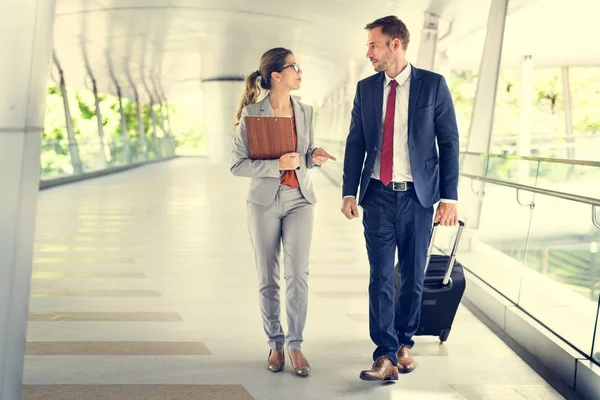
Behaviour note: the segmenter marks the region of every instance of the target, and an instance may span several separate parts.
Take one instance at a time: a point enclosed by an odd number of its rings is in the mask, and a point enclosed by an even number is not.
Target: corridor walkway
[[[339,191],[317,170],[311,173],[319,196],[311,264],[309,310],[303,350],[312,366],[312,376],[306,379],[294,377],[288,359],[284,373],[273,374],[265,368],[268,350],[260,319],[256,279],[245,216],[245,196],[248,180],[231,176],[227,167],[211,165],[201,159],[178,159],[111,176],[40,191],[25,374],[24,399],[150,399],[277,399],[285,400],[308,399],[558,399],[563,398],[465,308],[460,308],[449,341],[440,346],[437,338],[417,337],[414,352],[419,367],[411,374],[400,376],[398,383],[385,385],[359,381],[359,371],[370,366],[373,348],[368,331],[368,268],[360,220],[347,221],[340,212]]]

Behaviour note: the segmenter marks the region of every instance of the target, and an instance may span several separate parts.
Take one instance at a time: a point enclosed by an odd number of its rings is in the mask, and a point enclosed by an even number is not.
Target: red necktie
[[[386,187],[392,180],[393,156],[393,150],[394,146],[393,142],[394,130],[395,105],[397,81],[393,80],[390,83],[391,89],[388,96],[384,123],[383,134],[382,147],[381,151],[380,180]]]

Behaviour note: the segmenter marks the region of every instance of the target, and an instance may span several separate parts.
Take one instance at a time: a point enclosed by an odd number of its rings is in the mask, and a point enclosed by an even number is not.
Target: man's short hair
[[[391,39],[398,38],[402,43],[404,50],[406,50],[409,43],[410,38],[410,34],[407,27],[404,22],[395,16],[385,16],[387,17],[380,18],[366,25],[365,29],[370,30],[375,29],[373,28],[381,27],[382,33],[390,37]]]

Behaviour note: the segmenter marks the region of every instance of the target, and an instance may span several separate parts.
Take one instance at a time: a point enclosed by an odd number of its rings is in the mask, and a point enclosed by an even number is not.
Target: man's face
[[[395,44],[398,45],[399,39],[390,40],[392,39],[381,32],[381,26],[370,30],[368,34],[368,39],[367,43],[368,49],[366,56],[371,62],[376,72],[386,71],[391,65],[395,64],[396,60],[394,52],[392,48]],[[400,45],[396,47],[400,49]]]

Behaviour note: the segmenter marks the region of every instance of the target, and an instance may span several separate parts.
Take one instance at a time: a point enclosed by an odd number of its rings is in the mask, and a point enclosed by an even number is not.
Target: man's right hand
[[[289,153],[282,155],[279,159],[279,170],[294,170],[300,165],[300,161],[299,154],[294,152],[295,153]]]
[[[356,198],[354,197],[348,197],[343,199],[342,207],[341,210],[344,215],[345,215],[347,219],[351,220],[351,219],[359,217],[358,204],[357,206]]]

